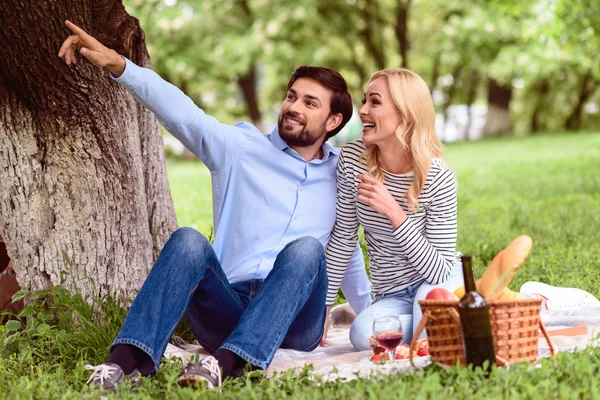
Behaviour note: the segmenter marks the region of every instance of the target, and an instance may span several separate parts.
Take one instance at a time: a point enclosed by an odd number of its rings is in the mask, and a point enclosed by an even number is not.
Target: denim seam
[[[162,350],[161,354],[163,354],[166,349],[168,342],[171,338],[175,330],[181,321],[185,312],[185,308],[181,316],[176,322],[177,323],[173,324],[169,331],[169,332],[163,341],[161,345],[160,350]],[[197,285],[192,289],[188,295],[186,303],[187,304],[189,305],[192,296],[198,287],[200,280]],[[160,360],[156,361],[155,360],[155,365],[158,365]],[[187,305],[186,308],[187,310]]]
[[[323,320],[321,324],[320,322],[321,330],[316,341],[307,347],[304,348],[303,351],[312,351],[320,341],[324,333],[324,322]],[[319,272],[324,269],[326,269],[326,260],[324,255],[320,262],[318,274],[317,272],[317,278],[318,278]],[[313,287],[313,291],[316,290],[316,286],[318,281],[318,279],[315,279],[315,287]],[[325,277],[327,283],[328,281],[327,276],[325,271]],[[325,318],[326,320],[326,315]]]
[[[323,327],[320,332],[319,338],[313,343],[309,346],[305,347],[302,351],[306,352],[314,350],[320,341],[323,335],[324,331],[324,324],[323,322]]]
[[[251,356],[240,348],[232,344],[226,343],[219,348],[228,350],[236,354],[245,360],[262,369],[265,370],[269,367],[266,361],[261,361]]]
[[[324,322],[323,320],[321,324],[320,322],[321,329],[320,334],[315,342],[308,346],[303,349],[302,351],[312,351],[320,341],[324,333]],[[324,268],[326,268],[326,263],[325,258],[324,256],[320,263],[319,272]],[[315,279],[315,286],[312,291],[316,290],[316,286],[318,281],[318,279]],[[327,276],[325,273],[325,277],[327,281]],[[318,278],[318,274],[317,273],[317,278]],[[325,318],[326,320],[326,315]]]
[[[275,356],[274,355],[278,348],[274,348],[270,353],[268,357],[266,358],[271,359]],[[305,287],[298,297],[302,297],[306,291],[306,289],[311,283],[312,282],[308,282],[305,286]],[[278,341],[282,339],[280,338],[286,334],[287,334],[287,329],[285,332],[280,334],[276,339],[276,343]],[[292,312],[291,311],[287,317],[288,322],[290,319],[291,319]],[[297,301],[293,309],[296,309],[299,303],[299,301]],[[290,321],[288,324],[288,329],[289,327],[293,321]]]
[[[241,304],[240,303],[232,293],[229,282],[226,285],[225,283],[217,273],[216,273],[211,264],[207,264],[206,267],[212,271],[213,273],[225,288],[229,294],[232,299],[240,306],[242,310],[246,310],[246,307],[245,307]],[[203,276],[202,280],[205,277]]]

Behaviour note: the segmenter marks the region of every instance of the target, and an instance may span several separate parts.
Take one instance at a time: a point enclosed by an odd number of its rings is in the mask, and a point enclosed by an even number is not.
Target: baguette
[[[499,299],[504,300],[526,298],[519,293],[511,291],[507,286],[523,264],[528,256],[532,246],[532,239],[526,235],[521,235],[515,239],[503,250],[496,255],[480,279],[476,281],[476,287],[478,292],[485,298],[489,300]],[[454,294],[460,298],[465,294],[464,286],[457,289]]]
[[[493,278],[490,279],[488,284],[487,280],[485,290],[482,283],[482,288],[487,294],[482,294],[485,298],[494,299],[500,296],[507,287],[518,271],[522,266],[530,253],[532,246],[532,239],[526,235],[521,235],[515,239],[503,250],[499,268],[493,273]],[[482,278],[482,281],[485,277],[485,272]]]

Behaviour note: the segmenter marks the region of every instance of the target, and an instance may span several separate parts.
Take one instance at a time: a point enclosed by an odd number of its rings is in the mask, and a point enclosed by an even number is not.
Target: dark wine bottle
[[[458,303],[458,309],[461,322],[464,346],[467,364],[471,364],[475,367],[483,367],[485,361],[488,360],[487,369],[488,373],[495,361],[495,352],[490,320],[489,308],[485,300],[481,294],[477,292],[472,267],[472,258],[469,254],[461,257],[465,286],[465,293]]]

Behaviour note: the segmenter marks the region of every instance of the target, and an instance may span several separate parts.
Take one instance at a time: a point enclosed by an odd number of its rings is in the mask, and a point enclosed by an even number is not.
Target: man
[[[342,129],[352,115],[352,105],[345,81],[337,71],[316,67],[299,67],[292,75],[280,113],[277,129],[265,136],[250,124],[226,125],[207,115],[177,88],[162,79],[151,70],[139,67],[100,43],[68,20],[66,25],[76,34],[66,39],[58,53],[68,64],[75,63],[76,50],[96,66],[103,67],[139,101],[154,113],[163,125],[206,164],[212,174],[215,238],[212,246],[202,234],[190,228],[180,228],[169,239],[132,305],[122,328],[114,342],[107,363],[94,367],[90,380],[109,391],[123,380],[134,386],[140,383],[139,376],[155,374],[172,333],[185,312],[198,342],[213,355],[186,367],[178,381],[182,386],[205,380],[210,387],[219,386],[223,378],[240,375],[247,361],[255,368],[267,369],[279,347],[311,352],[318,345],[323,333],[327,284],[324,252],[335,218],[336,179],[335,168],[339,152],[324,142]],[[356,312],[370,304],[369,287],[360,251],[356,248],[351,277],[345,283]]]

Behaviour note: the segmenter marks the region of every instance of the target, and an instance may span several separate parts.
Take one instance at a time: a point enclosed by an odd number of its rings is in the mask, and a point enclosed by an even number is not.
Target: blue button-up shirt
[[[179,89],[162,79],[152,70],[140,67],[126,59],[126,69],[120,77],[114,79],[127,88],[134,97],[156,115],[162,125],[205,163],[212,175],[213,217],[215,234],[213,246],[222,267],[231,283],[265,278],[271,270],[276,257],[286,244],[302,236],[313,236],[326,246],[335,221],[336,189],[336,165],[340,150],[324,143],[322,147],[324,157],[307,162],[280,137],[276,128],[270,135],[264,135],[254,125],[247,123],[231,125],[221,123],[201,110]],[[342,289],[355,310],[359,311],[370,304],[370,289],[361,252],[357,247]]]

